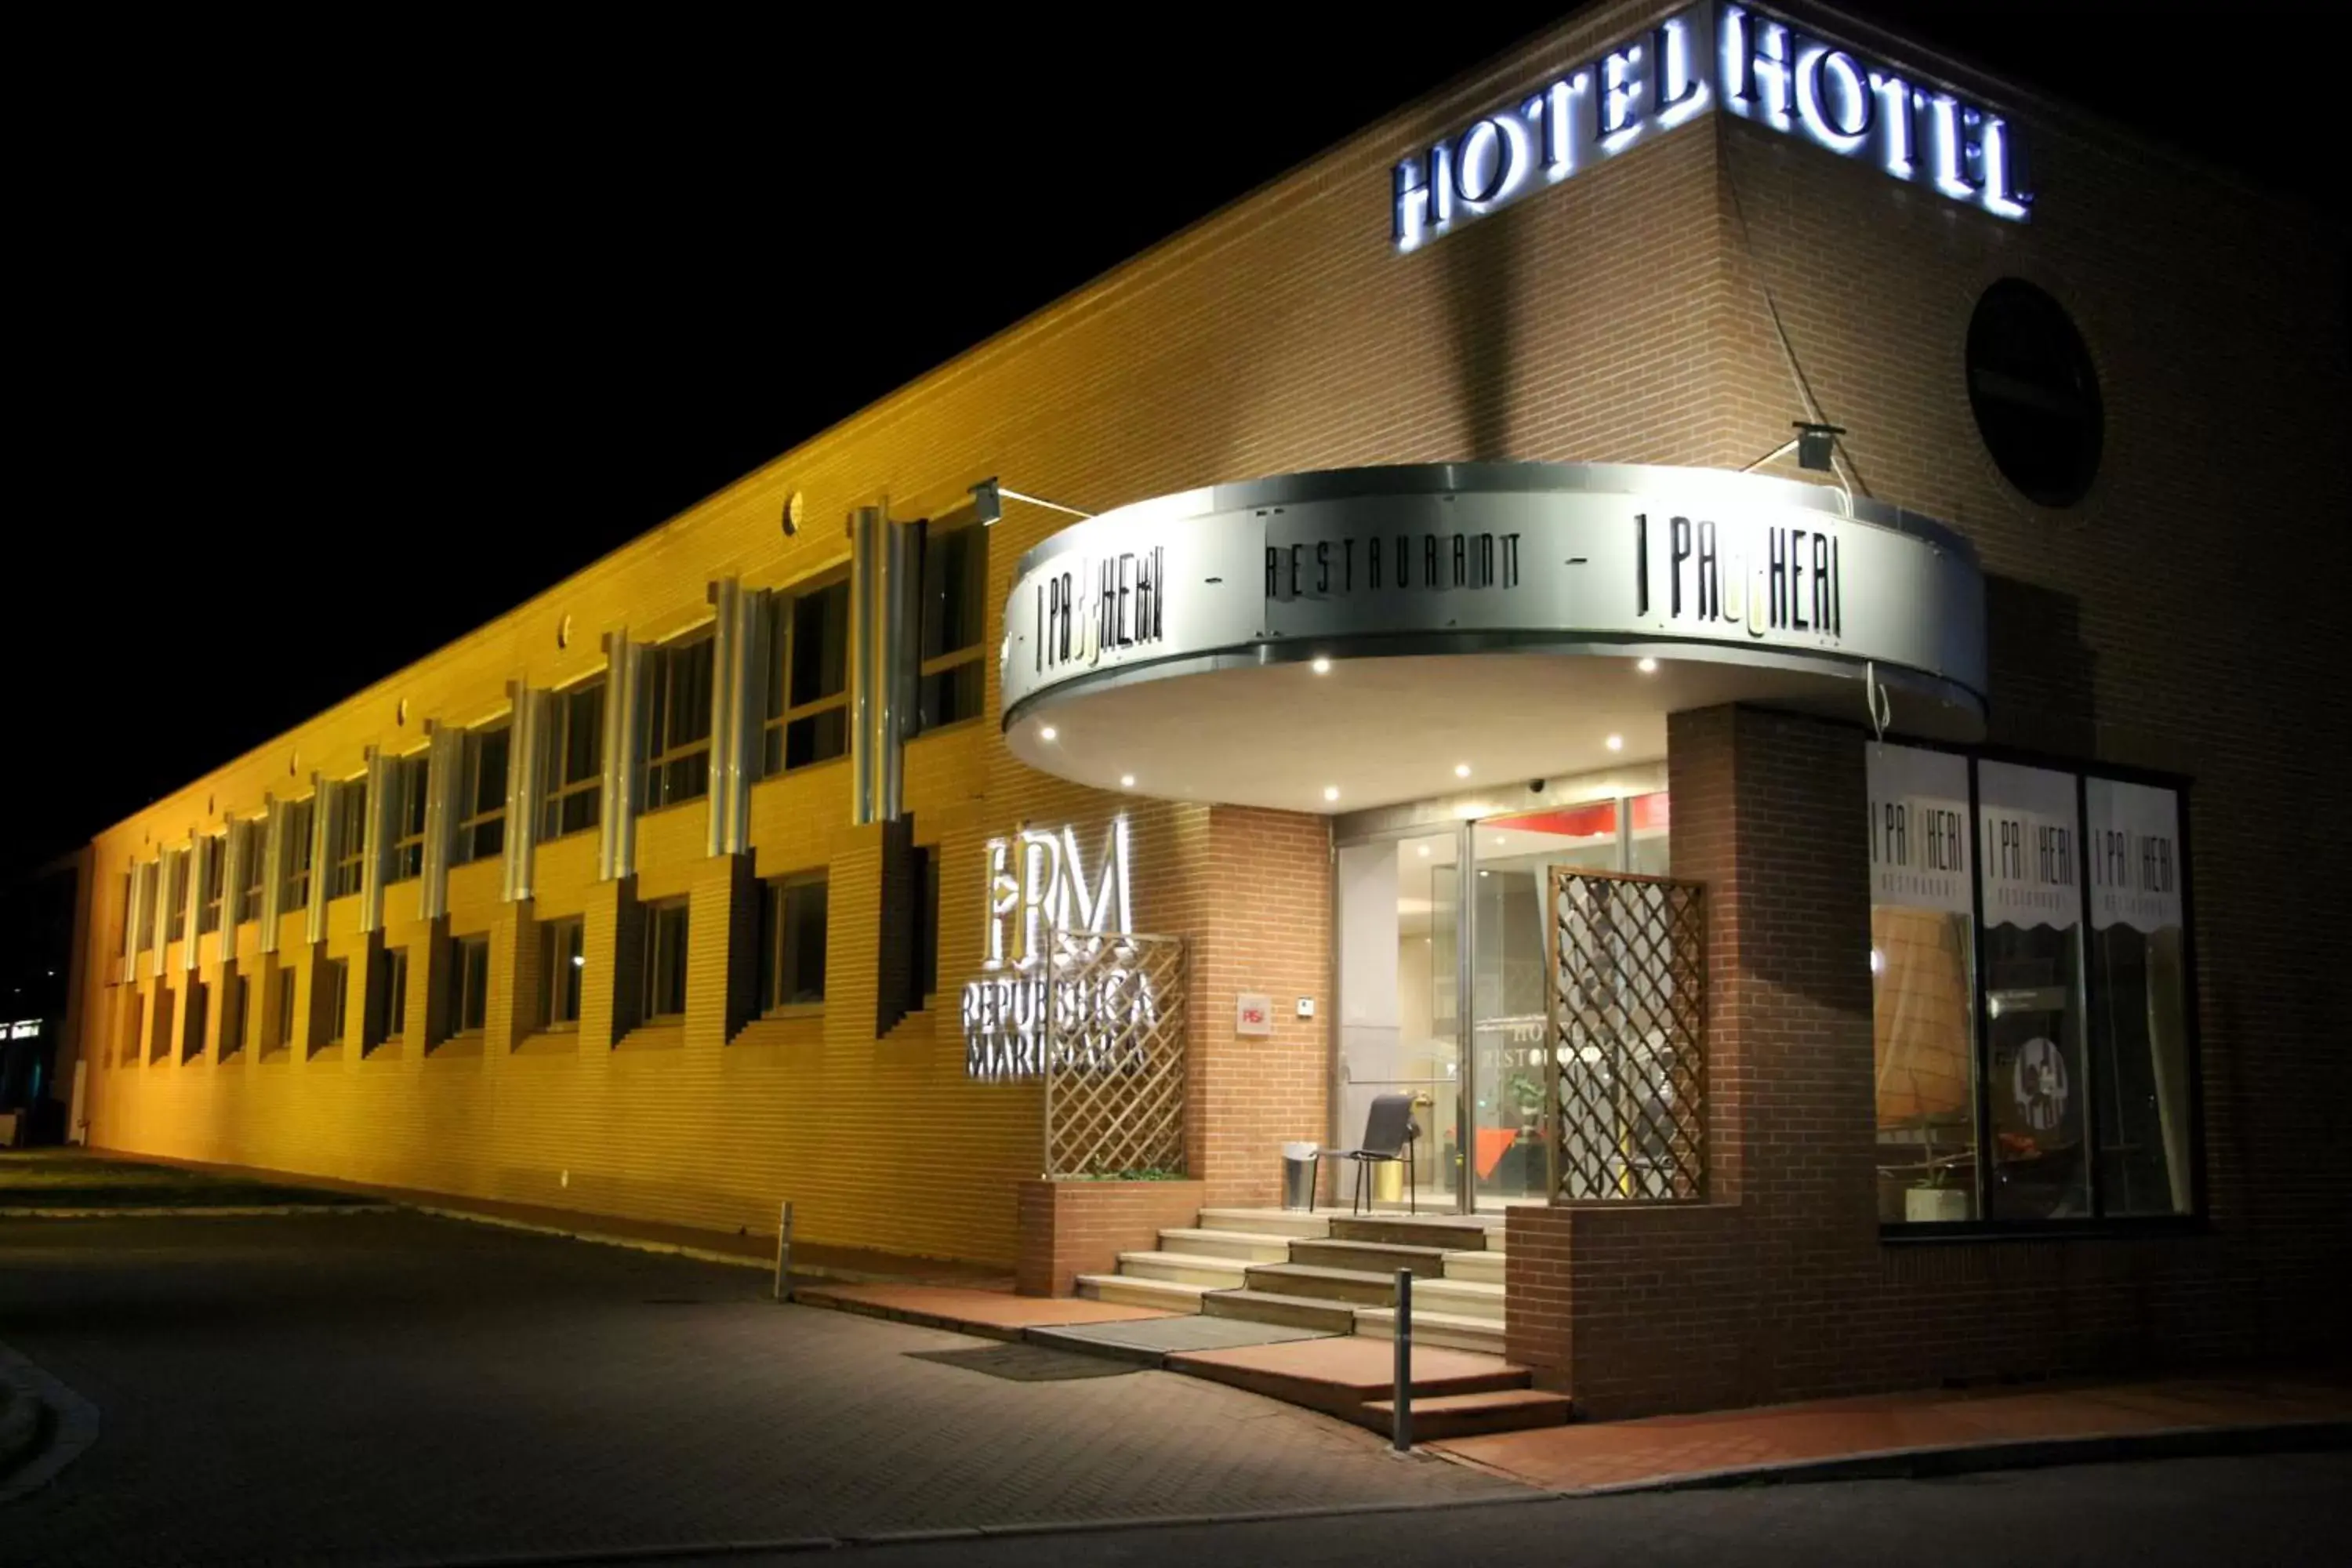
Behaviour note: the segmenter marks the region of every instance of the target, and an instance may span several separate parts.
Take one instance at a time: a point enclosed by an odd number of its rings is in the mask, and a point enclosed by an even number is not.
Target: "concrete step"
[[[1249,1262],[1281,1262],[1287,1259],[1291,1237],[1280,1234],[1220,1230],[1192,1227],[1178,1227],[1160,1230],[1160,1250],[1189,1255],[1235,1258]]]
[[[1342,1213],[1332,1215],[1328,1234],[1331,1239],[1439,1247],[1454,1250],[1480,1250],[1499,1243],[1499,1227],[1490,1227],[1480,1221],[1457,1215],[1417,1217],[1399,1215],[1352,1215]]]
[[[1169,1252],[1137,1251],[1118,1253],[1118,1273],[1125,1277],[1148,1279],[1197,1285],[1214,1289],[1241,1289],[1245,1283],[1246,1264],[1235,1259]]]
[[[1504,1320],[1504,1288],[1501,1284],[1459,1279],[1450,1275],[1435,1279],[1414,1278],[1413,1298],[1416,1312],[1426,1311],[1486,1319],[1499,1324]]]
[[[1413,1316],[1413,1337],[1416,1343],[1501,1355],[1505,1347],[1504,1325],[1501,1321],[1423,1310],[1417,1304]],[[1356,1310],[1355,1333],[1368,1338],[1394,1339],[1394,1309],[1368,1307]]]
[[[1399,1268],[1407,1268],[1418,1276],[1442,1274],[1445,1248],[1361,1241],[1332,1239],[1302,1239],[1292,1243],[1290,1262],[1392,1275]]]
[[[1567,1395],[1529,1389],[1510,1389],[1412,1400],[1412,1435],[1415,1441],[1444,1439],[1565,1425],[1572,1415],[1573,1401]],[[1364,1424],[1382,1432],[1392,1430],[1393,1401],[1381,1398],[1363,1405]]]
[[[1250,1208],[1205,1208],[1198,1212],[1198,1226],[1205,1229],[1298,1237],[1322,1237],[1328,1234],[1329,1215],[1301,1211]]]
[[[1299,1263],[1254,1264],[1248,1270],[1247,1286],[1253,1289],[1362,1305],[1392,1305],[1394,1282],[1392,1275]]]
[[[1077,1294],[1087,1298],[1180,1313],[1200,1312],[1202,1300],[1211,1289],[1207,1286],[1126,1275],[1080,1275],[1076,1279]]]
[[[1477,1281],[1501,1286],[1505,1279],[1506,1255],[1499,1252],[1448,1252],[1444,1258],[1444,1279],[1450,1281]]]
[[[1234,1318],[1345,1335],[1355,1331],[1359,1309],[1349,1302],[1246,1289],[1210,1292],[1202,1297],[1201,1310],[1208,1316]]]

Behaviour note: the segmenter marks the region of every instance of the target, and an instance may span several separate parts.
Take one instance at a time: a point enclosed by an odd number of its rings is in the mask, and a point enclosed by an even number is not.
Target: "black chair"
[[[1422,1131],[1412,1115],[1412,1098],[1406,1093],[1380,1094],[1371,1102],[1360,1147],[1346,1151],[1320,1150],[1314,1155],[1317,1183],[1319,1186],[1319,1164],[1326,1156],[1355,1163],[1356,1175],[1351,1213],[1361,1214],[1371,1205],[1370,1170],[1374,1164],[1399,1163],[1405,1164],[1409,1212],[1417,1214],[1415,1144]],[[1308,1213],[1314,1212],[1315,1193],[1310,1186]]]

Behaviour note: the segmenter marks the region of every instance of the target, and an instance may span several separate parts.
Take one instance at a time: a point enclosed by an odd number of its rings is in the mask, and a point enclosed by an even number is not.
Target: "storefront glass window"
[[[1979,764],[1979,856],[1984,934],[1986,1058],[1984,1080],[1992,1140],[1989,1206],[1994,1219],[2032,1220],[2081,1217],[2092,1213],[2086,1139],[2089,1083],[2083,1047],[2081,844],[2074,775],[1986,761]]]
[[[1878,1206],[1881,1223],[1907,1224],[1977,1219],[1973,892],[1969,862],[1969,763],[1959,755],[1876,744],[1867,746]]]
[[[1459,832],[1447,831],[1342,847],[1338,850],[1339,963],[1339,1085],[1335,1099],[1335,1147],[1353,1148],[1364,1134],[1371,1101],[1381,1094],[1410,1093],[1422,1132],[1416,1162],[1421,1204],[1451,1205],[1456,1191],[1463,1129],[1458,993]],[[1383,1204],[1402,1202],[1400,1168],[1376,1173],[1375,1195]]]
[[[1629,830],[1626,869],[1639,874],[1662,877],[1671,875],[1669,796],[1664,790],[1631,798],[1628,804]]]
[[[2190,1213],[2189,1079],[2179,803],[2175,791],[2096,778],[2085,781],[2091,900],[2090,961],[2095,987],[2091,1033],[2099,1139],[2098,1175],[2104,1212],[2113,1215]]]

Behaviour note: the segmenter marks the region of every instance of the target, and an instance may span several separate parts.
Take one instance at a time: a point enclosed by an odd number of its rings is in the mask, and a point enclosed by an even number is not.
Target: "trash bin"
[[[1281,1146],[1284,1164],[1283,1205],[1286,1209],[1307,1209],[1313,1202],[1318,1145],[1311,1142],[1287,1142]]]

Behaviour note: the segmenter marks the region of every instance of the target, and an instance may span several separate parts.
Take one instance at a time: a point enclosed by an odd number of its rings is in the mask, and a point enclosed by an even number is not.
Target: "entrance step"
[[[1506,1255],[1498,1251],[1460,1251],[1446,1253],[1444,1261],[1444,1279],[1449,1281],[1468,1281],[1488,1283],[1499,1288],[1505,1281]]]
[[[1168,1355],[1167,1370],[1207,1378],[1370,1426],[1376,1426],[1366,1407],[1372,1402],[1390,1398],[1393,1389],[1393,1347],[1377,1340],[1345,1335],[1291,1342]],[[1441,1397],[1528,1388],[1530,1373],[1500,1358],[1416,1343],[1412,1372],[1416,1407]]]
[[[1412,1322],[1414,1343],[1501,1355],[1505,1345],[1504,1323],[1499,1320],[1424,1310],[1416,1303]],[[1387,1340],[1394,1339],[1394,1309],[1366,1307],[1355,1310],[1355,1332],[1362,1337]]]
[[[1204,1285],[1131,1276],[1097,1274],[1077,1276],[1076,1293],[1085,1298],[1179,1313],[1200,1312],[1203,1298],[1213,1288]]]
[[[1250,1289],[1296,1296],[1309,1297],[1357,1305],[1392,1305],[1395,1282],[1392,1275],[1299,1263],[1276,1263],[1251,1266],[1246,1279]]]
[[[1213,1289],[1239,1289],[1245,1283],[1244,1271],[1247,1266],[1240,1260],[1169,1252],[1137,1251],[1118,1253],[1118,1273],[1123,1277],[1150,1279],[1202,1286]]]
[[[1572,1415],[1573,1401],[1567,1395],[1529,1389],[1512,1389],[1412,1400],[1412,1436],[1416,1441],[1445,1439],[1565,1425]],[[1384,1398],[1369,1402],[1362,1407],[1370,1426],[1379,1430],[1390,1430],[1393,1421],[1393,1400]]]
[[[1349,1302],[1250,1289],[1212,1291],[1200,1298],[1200,1310],[1209,1316],[1244,1319],[1343,1335],[1356,1331],[1359,1309]]]
[[[1319,1238],[1328,1234],[1330,1215],[1293,1210],[1220,1207],[1200,1210],[1198,1226],[1205,1229],[1298,1237]]]
[[[1434,1279],[1415,1278],[1413,1293],[1416,1314],[1430,1312],[1486,1319],[1500,1325],[1504,1317],[1504,1287],[1499,1283],[1464,1279],[1449,1275]],[[1375,1304],[1392,1305],[1392,1300]]]
[[[1441,1274],[1446,1248],[1425,1246],[1412,1246],[1368,1241],[1298,1239],[1291,1247],[1291,1262],[1392,1275],[1399,1268],[1406,1268],[1418,1276]]]
[[[1247,1262],[1282,1262],[1287,1258],[1291,1237],[1280,1234],[1172,1226],[1158,1232],[1162,1252],[1239,1259]]]
[[[1501,1244],[1500,1228],[1466,1215],[1413,1216],[1383,1214],[1376,1215],[1337,1215],[1331,1217],[1328,1234],[1332,1239],[1440,1247],[1456,1250],[1480,1250]]]

